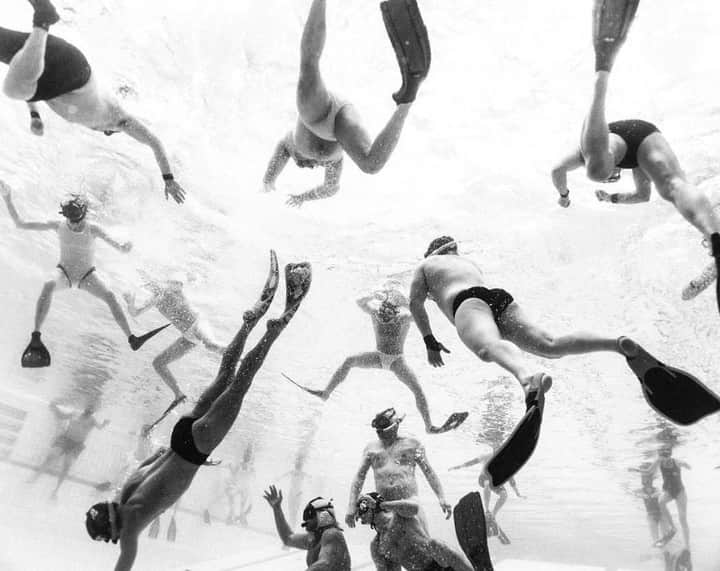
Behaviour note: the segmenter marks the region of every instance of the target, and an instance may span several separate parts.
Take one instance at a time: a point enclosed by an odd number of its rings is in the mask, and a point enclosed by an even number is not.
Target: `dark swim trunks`
[[[660,509],[659,500],[657,496],[651,496],[653,497],[643,498],[645,506],[647,515],[656,521],[659,521],[661,517],[661,513]]]
[[[676,499],[683,491],[684,487],[681,476],[681,468],[673,459],[669,466],[659,465],[663,480],[663,489],[672,499]]]
[[[503,313],[514,300],[512,296],[507,291],[499,288],[490,289],[479,286],[464,290],[457,294],[453,303],[452,311],[454,317],[461,304],[468,299],[476,298],[485,302],[491,309],[496,324]]]
[[[173,430],[171,438],[171,449],[181,457],[191,463],[200,466],[204,465],[209,456],[200,452],[196,446],[192,434],[192,423],[198,419],[191,417],[182,417],[176,424]]]
[[[439,564],[435,561],[434,560],[422,571],[453,571],[453,567],[444,567]]]
[[[27,101],[46,101],[68,93],[85,86],[91,77],[91,67],[82,53],[75,47],[64,40],[52,35],[48,35],[45,56],[45,66],[42,76],[38,79],[36,93]],[[0,27],[0,61],[8,65],[13,57],[24,45],[29,34]]]
[[[626,152],[623,158],[617,165],[620,169],[632,169],[639,166],[637,156],[639,148],[643,141],[650,135],[656,132],[660,132],[658,128],[653,124],[639,119],[631,119],[612,122],[608,124],[609,131],[619,136],[625,141],[627,148]]]
[[[65,455],[77,456],[84,450],[85,446],[82,442],[78,442],[69,438],[66,435],[62,434],[57,437],[53,443],[53,447],[60,449]]]

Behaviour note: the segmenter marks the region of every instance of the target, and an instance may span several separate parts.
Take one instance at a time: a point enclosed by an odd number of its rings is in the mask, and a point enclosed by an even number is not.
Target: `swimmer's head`
[[[366,525],[370,525],[373,530],[375,527],[375,520],[377,513],[383,510],[382,505],[383,498],[378,492],[372,492],[360,495],[356,503],[355,519],[361,521],[362,524]]]
[[[672,452],[672,448],[668,446],[664,446],[658,450],[658,455],[663,458],[668,458],[671,456]]]
[[[81,222],[86,216],[88,208],[88,203],[85,198],[78,194],[74,194],[62,202],[61,201],[59,213],[63,215],[70,222],[76,224]]]
[[[429,245],[424,255],[425,259],[426,258],[432,255],[457,254],[457,243],[454,238],[447,236],[442,236],[433,240]]]
[[[166,281],[168,287],[175,289],[179,289],[183,287],[183,285],[187,279],[187,277],[184,272],[180,271],[176,271],[171,273]]]
[[[121,525],[121,520],[119,510],[119,504],[112,502],[103,502],[93,505],[86,514],[86,528],[89,535],[94,541],[100,541],[116,543],[120,537]]]
[[[399,312],[399,308],[397,306],[386,299],[387,300],[382,301],[378,309],[378,313],[377,315],[379,320],[384,323],[389,323],[393,321],[397,318]]]
[[[337,526],[334,508],[332,503],[332,499],[328,500],[321,497],[316,497],[307,504],[303,512],[303,522],[301,526],[312,532],[328,527]]]
[[[400,423],[404,420],[404,415],[398,414],[394,408],[389,408],[376,415],[371,424],[380,439],[394,439],[397,435]]]

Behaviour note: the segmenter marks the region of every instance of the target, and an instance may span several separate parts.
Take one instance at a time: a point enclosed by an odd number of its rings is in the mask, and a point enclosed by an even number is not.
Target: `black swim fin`
[[[38,330],[31,333],[31,341],[24,351],[21,357],[21,366],[25,368],[38,368],[51,366],[51,358],[49,352],[41,340],[41,334]]]
[[[469,414],[468,412],[456,412],[451,414],[442,426],[435,432],[432,434],[441,434],[457,428],[468,418]]]
[[[712,254],[715,260],[716,267],[717,271],[717,276],[719,276],[716,280],[716,297],[718,309],[719,313],[720,311],[720,233],[713,233],[711,236],[711,242]]]
[[[282,376],[291,383],[300,389],[314,396],[319,397],[322,395],[323,391],[318,389],[319,390],[312,389],[300,384],[284,373],[281,373]]]
[[[396,54],[400,68],[403,82],[401,88],[392,96],[397,104],[414,102],[420,84],[427,76],[431,62],[431,52],[428,34],[418,7],[416,0],[386,0],[380,4],[386,30]]]
[[[611,71],[616,56],[627,36],[628,31],[634,19],[640,0],[595,0],[593,15],[593,39],[596,58],[596,71]]]
[[[58,22],[60,18],[54,6],[49,0],[28,0],[34,9],[33,26],[42,28],[48,32],[50,26]]]
[[[657,412],[672,422],[682,425],[690,425],[713,413],[720,411],[720,398],[695,377],[689,373],[662,363],[638,345],[639,353],[634,357],[626,357],[628,365],[641,383],[643,394],[649,405]]]
[[[551,386],[551,379],[545,375],[541,381],[542,386],[529,392],[526,398],[526,413],[504,444],[496,451],[485,467],[490,479],[490,486],[495,487],[500,486],[517,473],[533,454],[539,439],[544,407],[544,395]]]
[[[485,513],[480,494],[476,492],[472,492],[465,495],[458,503],[453,512],[454,524],[458,543],[476,571],[493,571],[487,540]]]
[[[133,351],[139,350],[146,342],[172,324],[168,323],[164,325],[154,329],[140,336],[130,335],[128,338],[128,342],[131,347]]]

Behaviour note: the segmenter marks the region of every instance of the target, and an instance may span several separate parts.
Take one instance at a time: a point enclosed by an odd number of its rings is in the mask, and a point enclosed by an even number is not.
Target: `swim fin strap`
[[[24,368],[38,368],[51,366],[51,357],[49,352],[41,340],[41,334],[38,330],[31,333],[31,341],[24,351],[21,357],[21,366]]]
[[[638,355],[634,357],[627,357],[627,363],[640,382],[644,397],[650,406],[660,414],[674,423],[682,425],[690,425],[713,413],[720,411],[720,398],[695,377],[688,372],[663,364],[641,347]]]
[[[420,84],[427,76],[431,63],[431,52],[428,34],[421,15],[416,0],[385,0],[380,5],[385,27],[396,55],[401,72],[403,82],[401,88],[392,96],[396,103],[408,103],[414,101]]]
[[[453,515],[456,534],[459,544],[465,554],[472,564],[476,571],[494,571],[488,547],[485,513],[480,494],[476,492],[472,492],[465,495],[454,508]]]
[[[625,40],[638,8],[639,0],[595,0],[593,15],[593,39],[596,57],[596,71],[610,71],[618,51]]]

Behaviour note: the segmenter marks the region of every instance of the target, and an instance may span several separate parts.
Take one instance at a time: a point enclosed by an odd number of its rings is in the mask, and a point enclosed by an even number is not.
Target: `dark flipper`
[[[51,366],[51,358],[49,352],[41,340],[41,334],[38,330],[31,333],[31,341],[23,353],[21,359],[21,366],[25,368],[38,368]]]
[[[494,571],[488,547],[484,507],[479,492],[472,492],[462,498],[454,509],[453,513],[456,535],[460,546],[476,571]]]
[[[469,413],[467,412],[456,412],[451,414],[445,422],[439,429],[435,434],[439,434],[453,430],[459,427],[468,417]]]
[[[711,242],[712,254],[715,259],[716,266],[717,270],[717,275],[720,276],[720,234],[714,232],[711,236]],[[716,297],[718,308],[719,313],[720,311],[720,278],[716,280]]]
[[[530,458],[536,447],[540,434],[544,405],[544,394],[550,387],[549,376],[541,382],[546,383],[538,389],[530,391],[526,398],[526,413],[512,433],[502,446],[497,450],[486,466],[486,470],[490,478],[491,487],[497,487],[503,484],[510,478],[515,475]]]
[[[631,24],[634,18],[639,4],[639,0],[595,0],[593,15],[593,39],[596,57],[596,71],[610,71],[617,53],[624,42]]]
[[[281,373],[282,376],[291,383],[300,389],[314,396],[320,397],[324,391],[318,390],[311,389],[297,382],[290,377],[284,373]]]
[[[431,62],[431,52],[428,34],[418,7],[416,0],[386,0],[380,4],[386,30],[396,54],[400,68],[403,82],[401,87],[392,97],[398,104],[407,103],[414,101],[420,84],[428,74]]]
[[[34,9],[33,26],[42,28],[47,31],[50,26],[58,22],[60,18],[53,4],[48,0],[28,0]]]
[[[639,347],[639,353],[634,357],[626,357],[629,366],[640,381],[645,399],[652,408],[660,414],[675,423],[682,425],[690,425],[710,414],[720,411],[720,398],[695,377],[687,372],[663,364],[641,347]]]
[[[172,324],[168,323],[164,325],[154,329],[140,336],[130,335],[128,338],[128,342],[133,351],[139,350],[146,342]]]
[[[151,424],[146,428],[146,435],[151,431],[161,422],[178,406],[183,403],[187,400],[187,395],[182,395],[174,400],[158,418]]]
[[[176,523],[174,515],[171,518],[166,534],[166,540],[170,542],[175,542],[176,538],[177,529],[176,528]]]

